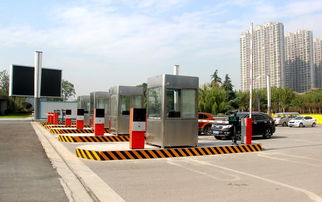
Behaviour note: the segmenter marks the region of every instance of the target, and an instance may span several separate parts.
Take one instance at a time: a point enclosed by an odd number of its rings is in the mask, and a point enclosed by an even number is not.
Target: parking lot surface
[[[271,139],[254,138],[254,142],[263,144],[264,152],[229,154],[208,156],[139,160],[103,161],[80,160],[104,181],[118,194],[126,201],[194,201],[198,200],[205,201],[322,201],[322,177],[320,173],[322,168],[322,126],[313,128],[299,128],[277,127],[277,131]],[[225,143],[230,144],[231,140],[220,141],[211,136],[199,136],[200,141],[207,141],[219,144]],[[81,145],[96,144],[94,143],[61,143],[73,153],[75,147]]]

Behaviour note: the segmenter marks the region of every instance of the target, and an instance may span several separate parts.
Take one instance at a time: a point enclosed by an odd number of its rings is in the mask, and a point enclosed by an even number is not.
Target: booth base
[[[110,146],[110,149],[106,149],[109,145],[86,145],[76,148],[76,156],[80,158],[92,160],[102,161],[109,160],[120,160],[143,159],[168,158],[175,157],[200,156],[207,155],[229,154],[234,153],[256,152],[262,150],[262,144],[240,145],[215,146],[180,148],[171,148],[163,149],[154,147],[150,145],[146,145],[146,149],[139,150],[137,149],[132,150],[128,149],[125,149],[125,147],[129,148],[129,144],[114,143],[112,147]],[[124,150],[120,150],[120,148],[124,148]]]

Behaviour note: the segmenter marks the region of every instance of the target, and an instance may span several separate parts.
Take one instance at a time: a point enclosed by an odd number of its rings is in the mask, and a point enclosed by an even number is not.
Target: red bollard
[[[245,118],[246,132],[246,140],[245,144],[251,144],[252,142],[252,118]]]
[[[145,141],[146,121],[146,109],[132,108],[130,110],[130,127],[129,125],[130,133],[130,149],[144,149]]]
[[[84,109],[77,109],[77,115],[76,119],[77,117],[76,124],[76,129],[84,129]]]
[[[53,123],[54,125],[58,125],[58,112],[54,112],[53,115]]]
[[[72,124],[71,116],[72,112],[71,110],[66,110],[65,121],[65,125],[67,126],[71,126]]]
[[[47,120],[48,124],[52,124],[53,122],[53,113],[49,112],[48,112],[47,116]]]
[[[105,114],[104,109],[94,109],[94,135],[96,136],[100,136],[104,135],[104,128],[105,130],[104,126],[105,120],[104,116]]]

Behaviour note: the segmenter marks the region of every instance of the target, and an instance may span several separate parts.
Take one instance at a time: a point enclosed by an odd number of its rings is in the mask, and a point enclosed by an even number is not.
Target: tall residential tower
[[[270,80],[271,86],[282,87],[284,86],[283,80],[284,70],[284,27],[282,23],[276,22],[272,22],[260,26],[256,26],[253,32],[253,38],[250,30],[241,34],[240,38],[241,70],[241,90],[245,91],[249,90],[250,78],[249,79],[250,65],[250,56],[251,52],[250,43],[251,37],[253,40],[253,85],[254,89],[266,88],[266,76],[270,74]]]
[[[315,87],[318,88],[322,88],[322,37],[320,38],[314,39],[314,61],[315,79]]]
[[[314,75],[315,77],[313,66],[314,62],[313,61],[313,35],[311,31],[304,30],[300,30],[293,33],[287,33],[285,36],[285,86],[291,88],[295,91],[300,93],[305,92],[315,86],[315,80]]]

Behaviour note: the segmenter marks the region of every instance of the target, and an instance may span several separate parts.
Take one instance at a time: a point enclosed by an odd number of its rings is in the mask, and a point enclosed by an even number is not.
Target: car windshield
[[[300,116],[297,117],[295,117],[294,120],[302,120],[304,118]]]

